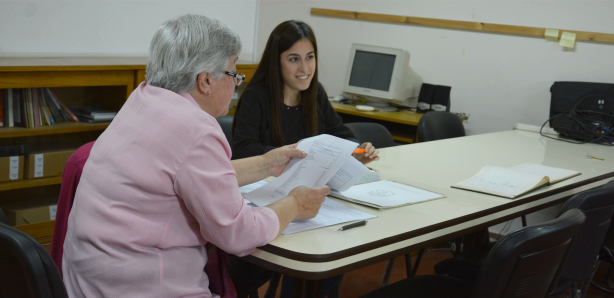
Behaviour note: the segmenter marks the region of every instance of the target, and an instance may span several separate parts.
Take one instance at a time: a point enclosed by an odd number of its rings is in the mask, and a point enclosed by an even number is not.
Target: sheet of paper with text
[[[320,187],[329,184],[344,188],[353,185],[363,175],[369,170],[357,160],[359,165],[351,161],[347,162],[343,170],[338,174],[337,173],[351,156],[353,150],[357,147],[357,143],[329,135],[324,134],[302,140],[298,144],[297,148],[309,154],[304,158],[293,158],[280,176],[269,183],[249,193],[244,194],[244,197],[259,206],[266,206],[288,195],[291,190],[299,186],[316,187]]]

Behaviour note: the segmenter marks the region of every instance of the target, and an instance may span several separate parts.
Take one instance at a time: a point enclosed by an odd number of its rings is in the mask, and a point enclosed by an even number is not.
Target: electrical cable
[[[581,109],[577,107],[586,99],[594,97],[605,97],[600,94],[590,94],[580,99],[570,111],[558,114],[546,120],[540,129],[540,135],[548,138],[575,144],[581,144],[590,143],[614,146],[614,115],[596,111]],[[581,131],[577,131],[578,133],[582,132],[587,136],[581,141],[571,140],[567,139],[550,137],[542,133],[545,125],[554,119],[556,125],[556,120],[558,117],[567,121],[573,121]],[[606,100],[603,102],[608,104],[612,112],[614,113],[614,107],[610,101]]]
[[[495,240],[499,240],[499,238],[505,230],[507,227],[512,221],[513,220],[509,220],[509,222],[508,220],[500,231]]]

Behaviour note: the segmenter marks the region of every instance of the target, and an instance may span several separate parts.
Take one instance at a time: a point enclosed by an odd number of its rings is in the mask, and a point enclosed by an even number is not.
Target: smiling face
[[[280,60],[282,76],[284,83],[284,102],[289,105],[295,105],[299,103],[293,101],[297,101],[299,92],[307,89],[310,85],[316,70],[316,58],[313,44],[307,39],[305,38],[298,41],[290,48],[280,55]]]

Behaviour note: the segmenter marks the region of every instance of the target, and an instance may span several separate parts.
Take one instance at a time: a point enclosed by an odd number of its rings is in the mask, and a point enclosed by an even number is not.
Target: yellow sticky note
[[[575,45],[576,35],[575,33],[565,32],[563,32],[561,36],[560,42],[559,42],[561,46],[570,48],[574,48]]]
[[[558,42],[558,40],[559,30],[555,29],[545,29],[545,38],[548,43],[548,41],[553,42]]]

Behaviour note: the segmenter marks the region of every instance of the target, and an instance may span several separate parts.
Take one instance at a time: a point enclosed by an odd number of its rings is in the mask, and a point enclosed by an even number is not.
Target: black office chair
[[[610,277],[614,277],[614,220],[610,221],[610,226],[604,238],[603,244],[599,252],[599,262],[604,262],[602,263],[608,264],[608,270],[605,277],[603,281],[593,279],[591,283],[595,288],[610,295],[614,295],[614,291],[610,286],[614,280],[610,281]],[[614,180],[604,185],[603,188],[614,188]]]
[[[353,123],[345,123],[344,125],[348,127],[359,141],[360,143],[371,142],[377,149],[395,146],[397,146],[391,134],[386,127],[378,123],[366,122],[357,122]],[[382,280],[382,286],[386,286],[394,264],[394,259],[390,259],[387,264]]]
[[[64,298],[68,296],[60,274],[54,262],[51,257],[47,252],[36,240],[24,233],[14,228],[0,222],[0,297],[17,297],[48,298]]]
[[[229,144],[232,148],[232,125],[234,117],[233,115],[224,115],[226,116],[221,116],[217,118],[216,119],[220,125],[224,133]]]
[[[9,225],[9,221],[8,218],[2,209],[1,207],[0,210],[0,223],[2,223],[8,225]]]
[[[598,265],[597,258],[598,254],[610,225],[611,219],[614,214],[614,188],[601,188],[585,191],[575,195],[566,202],[559,213],[560,215],[571,209],[581,209],[587,218],[579,231],[569,253],[569,258],[562,270],[560,278],[550,297],[558,297],[570,291],[574,294],[570,295],[575,298],[578,293],[583,298]],[[475,250],[463,253],[451,259],[444,260],[435,265],[435,274],[445,274],[470,281],[476,278],[490,248],[494,246],[497,242],[491,242]]]
[[[258,289],[271,279],[273,272],[257,265],[247,262],[236,256],[230,254],[228,255],[229,263],[227,269],[230,276],[236,289],[238,298],[259,298]],[[282,275],[278,275],[275,282],[279,283],[279,277]],[[274,289],[277,290],[277,284],[275,284]],[[270,293],[268,295],[264,297],[270,297]],[[270,284],[269,288],[273,288]],[[272,293],[273,297],[276,294]]]
[[[418,142],[424,142],[457,137],[465,136],[465,131],[461,119],[455,114],[448,112],[431,111],[424,114],[419,121],[417,129],[418,135]],[[405,259],[407,274],[408,277],[413,277],[416,273],[425,249],[421,249],[418,253],[415,263],[412,268],[410,253],[405,255]],[[387,264],[382,280],[381,285],[386,286],[394,264],[394,259],[391,259]],[[461,247],[461,242],[465,239],[461,237],[455,240],[455,247]],[[486,235],[486,232],[481,232],[480,235]]]
[[[443,298],[448,297],[461,298],[465,297],[480,298],[515,297],[545,297],[551,290],[558,277],[574,238],[585,219],[584,214],[578,209],[571,209],[556,219],[537,225],[522,228],[507,235],[496,244],[486,258],[475,283],[447,276],[433,275],[427,275],[409,278],[379,289],[367,294],[362,298],[389,297],[416,297],[425,298],[432,297]]]
[[[345,123],[344,125],[349,128],[357,139],[362,143],[367,142],[371,142],[376,149],[384,148],[393,146],[397,146],[391,134],[386,127],[378,123],[366,122],[357,122],[355,123]]]
[[[440,111],[426,112],[420,119],[417,128],[418,138],[418,142],[425,142],[438,140],[457,137],[465,136],[465,130],[461,119],[453,113]]]

